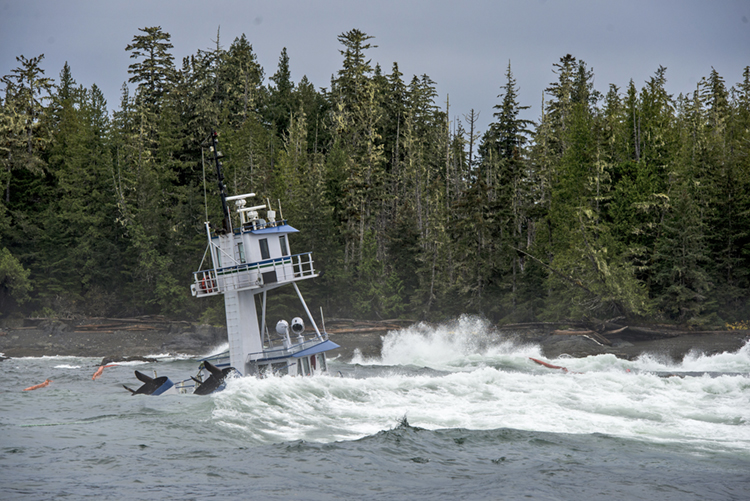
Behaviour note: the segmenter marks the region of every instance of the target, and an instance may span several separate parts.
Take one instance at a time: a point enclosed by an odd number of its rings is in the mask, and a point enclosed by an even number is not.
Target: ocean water
[[[563,357],[548,362],[568,368],[568,373],[534,364],[528,357],[543,358],[537,346],[498,341],[483,321],[465,316],[457,322],[434,328],[419,326],[386,335],[380,359],[330,360],[331,375],[308,378],[231,379],[224,391],[210,396],[131,396],[121,385],[138,386],[133,370],[184,379],[195,373],[198,363],[185,357],[161,357],[159,363],[131,363],[105,369],[99,380],[91,380],[100,359],[60,357],[10,359],[0,363],[0,499],[203,499],[207,498],[328,500],[333,499],[657,499],[661,500],[750,499],[750,344],[737,352],[711,356],[691,355],[678,365],[652,354],[630,362],[606,355],[577,359]],[[50,386],[25,393],[22,389],[52,378]],[[688,377],[660,377],[667,373],[707,373]]]

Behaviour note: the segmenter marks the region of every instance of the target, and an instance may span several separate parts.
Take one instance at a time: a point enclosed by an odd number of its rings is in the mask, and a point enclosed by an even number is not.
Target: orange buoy
[[[46,387],[53,381],[49,379],[47,379],[42,383],[38,384],[24,389],[23,391],[29,391],[41,388]]]

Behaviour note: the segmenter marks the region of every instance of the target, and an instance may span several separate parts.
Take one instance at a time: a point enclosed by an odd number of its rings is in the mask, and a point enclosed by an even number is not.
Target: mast
[[[223,220],[223,228],[226,233],[231,233],[231,225],[230,214],[227,203],[226,196],[226,188],[223,182],[224,178],[222,171],[222,164],[219,159],[224,156],[218,151],[218,132],[214,131],[211,134],[211,142],[212,140],[211,148],[213,152],[217,174],[218,182],[217,181],[221,200],[224,219]]]

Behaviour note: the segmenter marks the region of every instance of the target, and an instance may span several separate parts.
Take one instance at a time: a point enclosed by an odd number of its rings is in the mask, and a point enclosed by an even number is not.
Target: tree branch
[[[513,249],[527,256],[536,261],[553,273],[567,282],[593,295],[598,297],[598,295],[593,292],[583,285],[580,280],[577,280],[569,276],[567,276],[558,270],[555,269],[545,263],[536,257],[524,251],[513,246],[509,246]]]

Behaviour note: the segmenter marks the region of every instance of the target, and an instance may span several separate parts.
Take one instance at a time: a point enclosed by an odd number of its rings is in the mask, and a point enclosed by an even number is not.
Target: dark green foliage
[[[525,119],[510,64],[487,131],[476,130],[477,111],[456,120],[448,99],[439,104],[435,84],[427,75],[404,77],[395,61],[389,75],[370,59],[373,37],[357,29],[340,34],[342,62],[328,89],[318,89],[305,77],[292,81],[292,62],[284,48],[268,82],[245,35],[223,48],[217,35],[214,47],[185,58],[176,69],[169,34],[156,27],[142,28],[125,49],[131,54],[130,79],[111,117],[99,88],[78,86],[67,63],[55,87],[40,66],[42,58],[18,58],[20,66],[1,79],[5,89],[0,104],[0,310],[63,316],[160,314],[220,323],[224,315],[221,300],[195,301],[188,288],[205,248],[205,219],[219,227],[221,208],[216,196],[216,175],[204,144],[211,131],[219,131],[225,181],[230,194],[256,192],[301,231],[288,242],[293,253],[312,251],[319,279],[300,284],[315,313],[321,305],[331,317],[442,319],[473,312],[504,323],[551,319],[628,316],[705,325],[747,319],[750,308],[750,67],[736,87],[728,88],[715,69],[691,92],[674,97],[665,92],[666,69],[661,66],[640,90],[632,80],[623,90],[612,84],[604,96],[595,90],[593,69],[569,54],[553,65],[555,81],[548,86],[538,124]],[[274,291],[283,308],[297,303],[293,292]]]
[[[28,300],[32,287],[29,277],[29,271],[23,268],[21,264],[10,252],[7,248],[3,248],[0,252],[0,309],[5,312],[11,312],[20,304]]]

